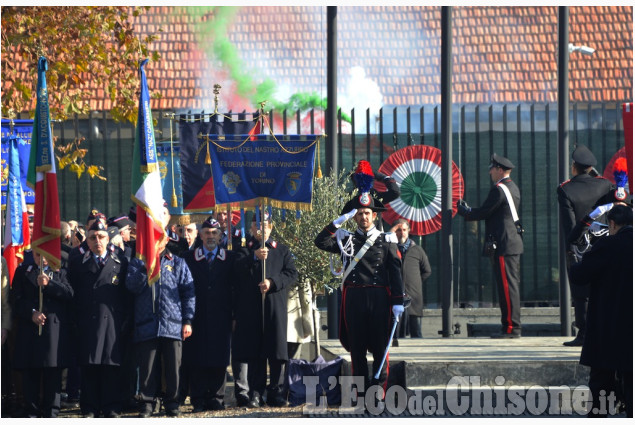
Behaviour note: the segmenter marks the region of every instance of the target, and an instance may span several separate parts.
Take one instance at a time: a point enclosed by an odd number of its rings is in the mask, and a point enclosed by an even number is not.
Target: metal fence
[[[455,106],[453,113],[453,157],[460,169],[465,182],[465,199],[472,205],[478,205],[484,200],[491,185],[487,169],[491,153],[497,152],[511,159],[516,165],[511,178],[518,183],[522,198],[520,216],[526,231],[524,239],[525,249],[521,264],[521,299],[524,306],[550,306],[558,304],[558,275],[557,180],[557,109],[555,104],[519,104],[515,105],[473,105]],[[59,143],[65,144],[80,136],[85,136],[88,150],[87,163],[102,165],[107,182],[83,177],[79,180],[70,172],[60,171],[59,176],[61,214],[64,219],[78,218],[82,221],[92,207],[105,211],[110,215],[127,212],[130,207],[130,173],[134,132],[133,125],[115,123],[104,113],[94,113],[89,116],[54,124],[54,131]],[[359,160],[367,158],[375,170],[395,150],[415,143],[440,147],[440,106],[425,106],[420,108],[384,108],[377,112],[352,110],[345,121],[340,113],[338,141],[339,145],[339,169],[352,169]],[[455,302],[457,306],[493,306],[497,301],[488,260],[480,256],[484,227],[483,222],[467,223],[458,216],[454,222]],[[572,103],[571,108],[570,150],[578,143],[586,145],[597,155],[600,173],[611,158],[624,144],[620,103]],[[442,290],[440,278],[440,232],[416,239],[424,247],[430,259],[433,273],[424,286],[424,302],[431,308],[440,306]],[[285,111],[278,118],[270,117],[274,132],[279,134],[321,131],[322,111],[310,111],[308,115]],[[178,128],[163,112],[155,112],[157,141],[178,141]],[[323,147],[320,153],[323,170],[325,166],[325,153]],[[199,118],[204,115],[203,111],[194,115]]]

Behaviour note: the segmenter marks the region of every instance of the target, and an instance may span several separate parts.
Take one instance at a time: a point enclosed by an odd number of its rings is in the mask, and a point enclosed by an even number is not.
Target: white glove
[[[596,234],[600,232],[604,231],[607,229],[607,225],[596,221],[595,221],[590,225],[589,230],[591,233]]]
[[[333,221],[333,225],[334,224],[336,228],[339,228],[343,223],[347,221],[356,214],[357,210],[358,209],[352,209],[352,210],[345,214],[344,214]]]
[[[604,214],[612,209],[613,205],[613,203],[609,203],[604,205],[599,206],[593,211],[589,214],[589,217],[594,220],[598,217]]]
[[[392,307],[392,311],[395,318],[398,322],[401,315],[404,311],[404,306],[402,305],[393,305]]]

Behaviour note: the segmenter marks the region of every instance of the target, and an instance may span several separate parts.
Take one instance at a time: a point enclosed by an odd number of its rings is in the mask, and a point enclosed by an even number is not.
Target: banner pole
[[[43,296],[42,287],[38,284],[39,290],[39,306],[38,311],[41,313],[43,309]],[[40,273],[43,274],[43,256],[40,256],[40,265],[39,263],[40,269]],[[42,326],[40,323],[38,326],[38,336],[42,336]]]
[[[262,197],[261,212],[261,248],[266,248],[265,231],[265,221],[266,217],[265,210],[265,201]],[[264,337],[265,321],[265,301],[266,293],[262,291],[262,325],[263,335]],[[262,261],[262,282],[264,282],[266,278],[266,261],[264,258]]]

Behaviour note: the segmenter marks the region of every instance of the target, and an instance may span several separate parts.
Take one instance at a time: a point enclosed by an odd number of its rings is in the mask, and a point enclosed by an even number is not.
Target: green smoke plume
[[[237,95],[249,99],[252,104],[257,105],[262,101],[267,100],[266,110],[273,109],[280,111],[285,109],[305,111],[314,108],[327,109],[327,98],[322,98],[316,93],[294,93],[286,103],[275,98],[276,84],[272,79],[267,78],[257,85],[252,76],[252,71],[237,54],[237,50],[227,36],[229,28],[238,12],[239,7],[200,6],[202,7],[185,7],[186,12],[192,19],[199,46],[212,58],[216,58],[228,72],[230,77],[236,84]],[[341,118],[350,123],[350,117],[343,113]]]

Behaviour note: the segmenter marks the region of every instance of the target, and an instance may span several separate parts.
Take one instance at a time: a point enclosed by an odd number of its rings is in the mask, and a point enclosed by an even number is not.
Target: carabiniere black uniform
[[[594,206],[602,198],[612,193],[615,187],[610,181],[602,177],[592,175],[587,172],[583,172],[560,184],[557,189],[557,193],[561,223],[561,237],[567,253],[567,272],[570,273],[571,265],[580,261],[581,257],[575,254],[575,246],[566,243],[576,224],[592,211]],[[575,324],[579,331],[575,340],[564,344],[577,346],[581,346],[586,330],[586,315],[589,293],[589,285],[574,285],[570,283],[571,295],[574,306]],[[583,145],[579,145],[572,154],[573,161],[582,167],[588,169],[596,165],[597,161],[591,151]]]
[[[390,335],[391,321],[391,306],[396,305],[403,305],[403,297],[404,291],[401,273],[401,262],[397,249],[397,240],[394,234],[381,233],[374,226],[366,232],[358,229],[347,237],[352,238],[355,256],[374,232],[378,234],[374,242],[359,260],[354,269],[344,278],[339,329],[340,340],[344,348],[351,353],[353,375],[364,377],[366,389],[369,383],[369,373],[366,355],[369,350],[373,355],[373,374],[379,369]],[[338,229],[334,223],[329,223],[315,238],[315,245],[320,249],[337,254],[341,254],[335,235]],[[384,208],[380,201],[371,198],[373,203],[369,206],[359,202],[353,203],[352,208],[370,208],[375,212],[380,211]],[[385,386],[388,377],[386,372],[388,363],[387,361],[376,383],[374,379],[370,383]]]
[[[464,217],[466,221],[484,220],[486,239],[484,243],[482,255],[490,258],[497,286],[499,303],[501,310],[501,334],[492,337],[519,336],[521,332],[520,311],[520,256],[523,252],[522,228],[519,222],[514,222],[508,201],[501,186],[504,185],[509,191],[517,212],[520,212],[520,190],[508,175],[494,184],[491,188],[486,199],[480,207],[470,208],[458,208],[458,213]],[[490,170],[494,167],[510,170],[515,167],[507,158],[493,154],[491,160]]]

